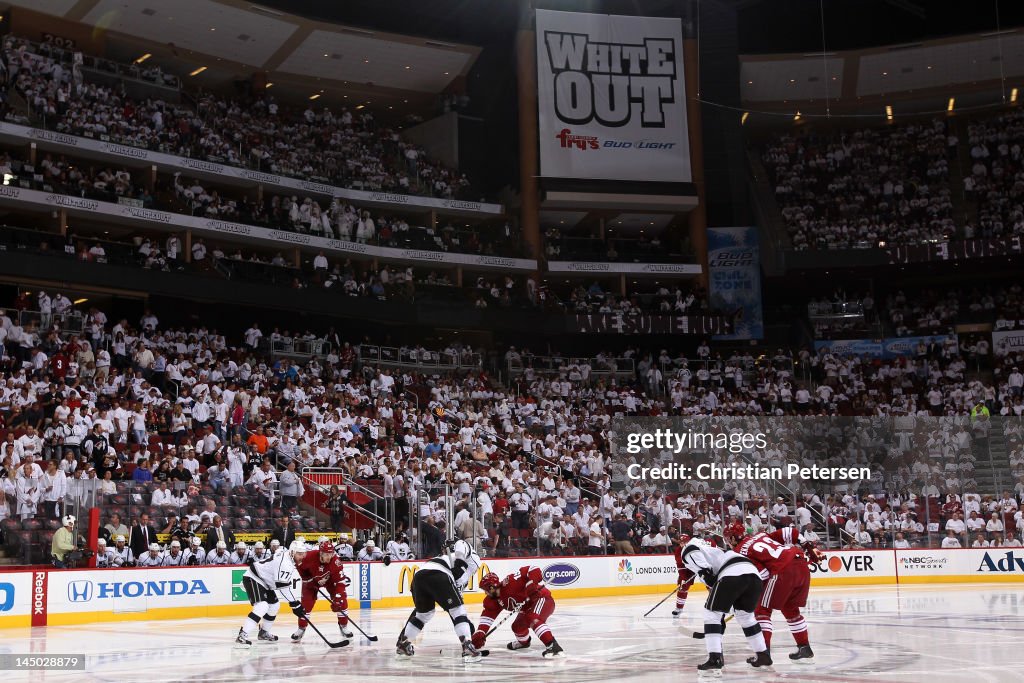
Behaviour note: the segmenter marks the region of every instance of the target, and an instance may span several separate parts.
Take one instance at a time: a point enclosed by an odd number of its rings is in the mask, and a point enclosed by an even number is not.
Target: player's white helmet
[[[105,547],[106,545],[106,540],[100,537],[97,541],[97,545],[100,546],[100,545]]]
[[[172,540],[170,547],[173,548],[179,548],[180,550],[181,545],[179,541],[178,540],[174,540],[173,542]]]
[[[236,544],[235,549],[246,549],[247,547],[246,543],[243,541],[238,541]]]
[[[198,536],[193,536],[191,540],[191,544],[195,546],[200,546],[202,542],[201,538]]]
[[[261,541],[257,541],[254,545],[254,549],[258,550],[262,550],[265,549],[265,544]]]
[[[219,541],[216,545],[217,550],[218,549],[226,549],[227,547],[226,543],[223,541]]]
[[[67,515],[62,518],[62,526],[73,526],[76,522],[76,518],[72,515]]]
[[[317,540],[317,545],[319,546],[322,542],[331,540],[326,536],[322,535]]]
[[[302,541],[296,540],[291,543],[289,547],[289,551],[294,555],[304,555],[308,550],[306,544]]]
[[[160,545],[157,543],[151,543],[149,546],[149,550],[155,552],[161,551],[160,550]]]

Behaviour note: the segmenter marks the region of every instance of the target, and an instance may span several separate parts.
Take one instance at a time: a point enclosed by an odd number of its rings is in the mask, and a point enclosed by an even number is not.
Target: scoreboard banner
[[[688,182],[692,180],[685,103],[681,21],[677,18],[657,18],[536,10],[538,106],[541,173],[542,177],[667,182]]]

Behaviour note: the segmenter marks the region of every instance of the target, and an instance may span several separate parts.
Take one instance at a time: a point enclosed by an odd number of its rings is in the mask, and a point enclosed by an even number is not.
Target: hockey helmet
[[[159,552],[161,548],[159,544],[155,543],[151,543],[149,546],[149,550],[155,552]]]
[[[126,541],[125,537],[123,535],[119,535],[115,537],[115,543],[125,543]]]
[[[319,546],[319,552],[322,554],[326,553],[329,554],[333,554],[335,550],[334,546],[331,541],[325,538],[324,540],[320,541]]]
[[[299,540],[294,540],[289,547],[289,551],[293,554],[300,554],[304,555],[308,551],[305,543]]]
[[[499,576],[493,572],[489,572],[481,578],[479,585],[480,589],[488,593],[493,588],[497,588],[501,582]]]
[[[181,545],[179,541],[175,540],[171,542],[170,547],[173,548],[179,548],[180,550]]]
[[[725,527],[722,534],[726,541],[734,545],[743,539],[746,535],[746,531],[743,525],[738,522],[733,522]]]
[[[255,550],[261,550],[265,549],[265,544],[261,541],[257,541],[253,546]]]
[[[226,543],[222,541],[219,541],[216,545],[217,550],[218,549],[226,549],[227,547]]]
[[[324,543],[325,541],[329,541],[329,537],[322,535],[317,539],[317,543],[320,544]]]
[[[246,549],[247,547],[246,543],[243,541],[238,541],[236,544],[235,549]]]
[[[200,546],[202,542],[202,539],[198,536],[193,536],[191,540],[191,544],[195,546]]]
[[[97,541],[97,545],[101,545],[105,547],[106,545],[106,540],[102,538],[99,538]]]

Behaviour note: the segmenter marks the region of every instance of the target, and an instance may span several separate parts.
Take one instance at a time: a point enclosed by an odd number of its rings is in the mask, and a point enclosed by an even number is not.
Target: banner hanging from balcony
[[[686,118],[681,21],[677,18],[657,18],[536,10],[538,105],[541,175],[545,177],[666,182],[690,182],[691,172]]]
[[[707,229],[709,282],[709,304],[714,309],[735,315],[733,332],[716,335],[716,339],[746,340],[763,338],[764,334],[759,243],[757,227],[724,227]]]
[[[635,334],[715,335],[728,334],[732,329],[731,320],[725,316],[715,315],[678,316],[664,315],[624,315],[620,313],[600,313],[596,314],[578,314],[569,318],[567,333]]]

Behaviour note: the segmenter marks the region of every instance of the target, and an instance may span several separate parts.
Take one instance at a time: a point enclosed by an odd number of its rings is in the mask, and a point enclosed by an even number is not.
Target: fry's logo
[[[574,147],[579,150],[598,149],[600,146],[597,136],[573,135],[570,129],[566,128],[561,130],[556,137],[559,141],[561,149]]]
[[[674,88],[678,47],[672,38],[643,38],[640,44],[597,42],[585,34],[545,30],[544,39],[549,67],[553,75],[555,111],[558,118],[566,124],[583,125],[596,119],[600,124],[611,127],[627,126],[637,109],[643,128],[664,128],[666,124],[665,104],[675,101]]]

